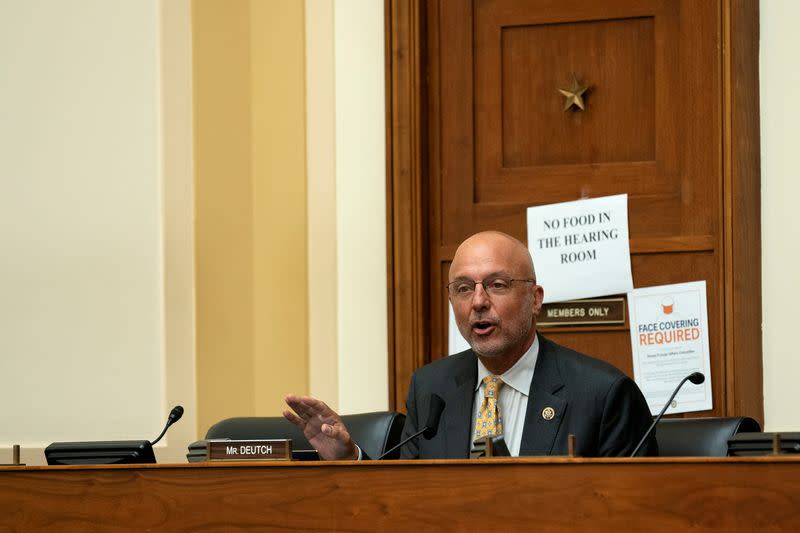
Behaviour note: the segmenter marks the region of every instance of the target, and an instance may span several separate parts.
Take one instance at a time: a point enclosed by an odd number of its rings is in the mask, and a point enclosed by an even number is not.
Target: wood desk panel
[[[460,531],[481,529],[487,516],[495,516],[503,531],[685,531],[800,531],[800,460],[780,457],[745,459],[538,459],[462,461],[399,461],[389,462],[201,464],[98,467],[40,467],[0,468],[0,531],[228,531],[236,529],[310,531]]]

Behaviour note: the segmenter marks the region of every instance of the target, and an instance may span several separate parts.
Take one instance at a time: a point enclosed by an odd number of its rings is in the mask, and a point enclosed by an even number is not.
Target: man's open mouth
[[[490,333],[494,330],[495,326],[494,322],[486,321],[477,321],[472,324],[472,329],[476,334],[481,335],[486,335]]]

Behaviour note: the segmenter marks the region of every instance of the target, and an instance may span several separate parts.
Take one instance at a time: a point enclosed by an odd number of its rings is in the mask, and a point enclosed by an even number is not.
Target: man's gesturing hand
[[[331,409],[323,402],[312,397],[289,395],[284,400],[294,412],[287,410],[283,411],[284,417],[302,429],[307,440],[318,452],[322,459],[327,460],[358,459],[358,449],[352,441],[348,431],[338,414]]]

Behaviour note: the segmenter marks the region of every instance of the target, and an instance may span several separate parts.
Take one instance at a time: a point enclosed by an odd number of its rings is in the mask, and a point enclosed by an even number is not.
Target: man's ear
[[[534,289],[534,294],[533,311],[534,315],[538,315],[541,309],[543,302],[544,291],[542,286],[535,285],[533,291]]]

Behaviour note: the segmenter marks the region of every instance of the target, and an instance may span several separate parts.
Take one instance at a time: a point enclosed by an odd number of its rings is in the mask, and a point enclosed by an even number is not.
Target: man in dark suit
[[[402,458],[467,458],[474,438],[503,435],[512,455],[566,454],[568,434],[576,436],[576,452],[583,456],[625,456],[631,453],[651,422],[650,410],[636,384],[613,366],[558,345],[536,334],[536,316],[542,306],[543,290],[536,282],[532,259],[524,244],[510,236],[499,232],[482,232],[470,237],[459,246],[450,268],[448,294],[460,332],[471,346],[470,350],[434,362],[418,370],[413,376],[407,399],[407,414],[404,437],[415,433],[427,419],[432,393],[441,396],[446,404],[436,437],[411,442],[402,451]],[[325,459],[356,458],[362,456],[337,414],[319,400],[289,395],[285,400],[294,411],[283,411],[286,418],[301,427],[309,440]],[[639,455],[657,455],[657,446],[653,435],[641,450]]]

